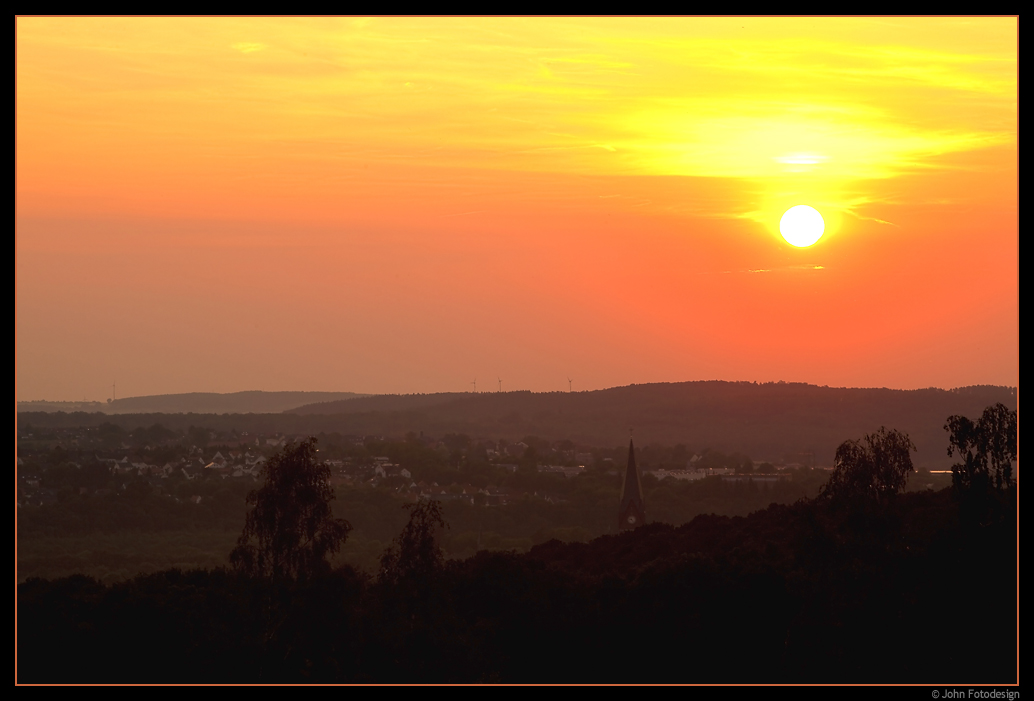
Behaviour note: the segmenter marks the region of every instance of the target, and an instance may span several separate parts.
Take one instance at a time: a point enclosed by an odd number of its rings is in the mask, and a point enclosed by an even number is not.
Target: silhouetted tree
[[[991,488],[1000,491],[1006,490],[1013,485],[1012,463],[1017,457],[1017,412],[999,403],[985,409],[980,419],[974,422],[963,416],[956,415],[949,417],[944,427],[949,433],[948,455],[952,457],[956,451],[964,461],[953,466],[953,487],[958,491],[987,490]]]
[[[330,504],[334,496],[329,483],[330,469],[316,460],[316,438],[310,438],[304,441],[289,445],[267,462],[264,469],[265,483],[262,488],[249,494],[247,500],[252,507],[247,516],[243,532],[229,558],[238,570],[248,574],[276,578],[303,579],[329,569],[328,556],[338,550],[352,529],[347,520],[332,518]]]
[[[907,434],[882,427],[875,434],[868,434],[861,440],[847,440],[839,446],[835,455],[834,470],[821,494],[823,498],[839,501],[850,500],[861,500],[879,503],[903,489],[913,468],[910,453],[917,450]]]
[[[974,422],[963,416],[951,416],[944,427],[949,433],[948,455],[953,456],[957,451],[963,462],[953,465],[953,491],[960,504],[962,518],[966,522],[988,525],[1004,515],[1004,503],[1014,486],[1012,464],[1017,458],[1017,412],[999,403],[985,409],[980,419]]]
[[[447,527],[442,515],[440,502],[432,500],[404,506],[411,511],[409,521],[392,545],[382,556],[380,579],[382,583],[394,584],[414,579],[424,578],[441,570],[444,563],[444,556],[437,540],[437,529]]]

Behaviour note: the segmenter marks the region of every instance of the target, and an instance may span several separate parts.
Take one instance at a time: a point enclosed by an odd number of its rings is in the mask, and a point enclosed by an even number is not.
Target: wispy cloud
[[[711,275],[715,274],[722,275],[747,274],[758,274],[788,272],[804,272],[825,270],[825,266],[810,264],[801,265],[785,266],[774,268],[762,268],[752,269],[752,268],[733,270],[711,271],[698,271],[697,274],[704,275]]]
[[[254,42],[239,42],[232,44],[232,48],[233,48],[243,53],[251,53],[263,50],[268,46],[265,44]]]

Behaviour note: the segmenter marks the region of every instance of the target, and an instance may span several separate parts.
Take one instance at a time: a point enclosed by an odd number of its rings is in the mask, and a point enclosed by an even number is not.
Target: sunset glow
[[[507,390],[584,390],[644,382],[721,379],[908,388],[1018,383],[1017,18],[43,18],[16,20],[16,378],[18,399],[104,399],[116,380],[125,396],[191,391],[328,390],[367,392],[468,391],[473,378],[498,378]],[[784,212],[806,202],[824,226],[808,244],[780,229]]]

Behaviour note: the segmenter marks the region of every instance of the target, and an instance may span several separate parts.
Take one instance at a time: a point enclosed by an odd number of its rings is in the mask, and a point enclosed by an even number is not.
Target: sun
[[[797,205],[787,210],[783,215],[779,223],[780,232],[785,240],[792,245],[798,247],[807,247],[813,245],[822,236],[825,229],[825,223],[820,213],[815,209],[807,205]]]

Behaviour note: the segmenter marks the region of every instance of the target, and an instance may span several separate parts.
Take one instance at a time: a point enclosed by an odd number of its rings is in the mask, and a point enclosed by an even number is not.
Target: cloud
[[[802,265],[794,265],[775,268],[744,269],[738,270],[704,271],[698,271],[697,274],[706,275],[717,274],[721,275],[734,274],[754,274],[793,271],[813,271],[824,270],[826,267],[819,265],[806,264]]]
[[[239,42],[232,45],[233,48],[243,53],[250,53],[260,51],[268,47],[267,45],[255,42]]]

